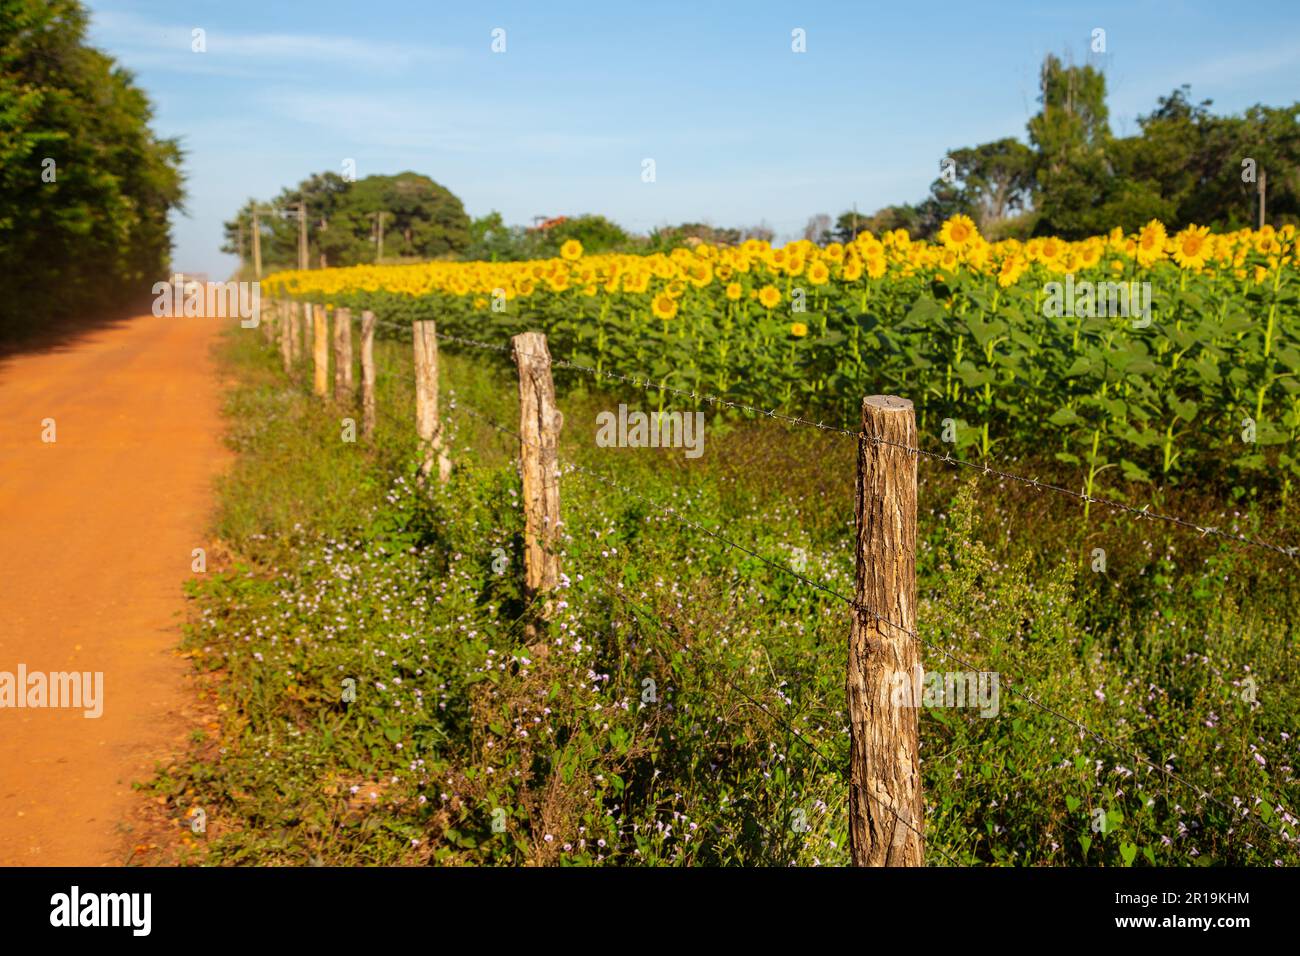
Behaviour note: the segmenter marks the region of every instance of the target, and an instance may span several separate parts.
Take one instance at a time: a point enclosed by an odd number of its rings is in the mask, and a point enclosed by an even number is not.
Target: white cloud
[[[143,65],[183,72],[234,75],[262,75],[289,67],[315,63],[362,70],[408,70],[418,63],[449,62],[460,56],[457,50],[316,34],[272,33],[239,33],[204,24],[198,16],[192,24],[161,23],[131,14],[109,11],[94,11],[91,18],[90,36],[92,43],[111,48],[128,67]],[[193,30],[205,30],[206,53],[192,51]]]

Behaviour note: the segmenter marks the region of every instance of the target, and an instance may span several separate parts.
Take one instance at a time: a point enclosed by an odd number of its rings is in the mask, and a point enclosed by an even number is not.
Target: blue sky
[[[355,160],[358,176],[416,170],[451,188],[474,217],[498,209],[510,223],[527,223],[536,215],[602,213],[636,232],[686,220],[741,227],[765,220],[782,239],[796,235],[810,215],[922,199],[946,150],[1024,132],[1035,103],[1037,67],[1049,51],[1101,66],[1107,75],[1112,130],[1129,133],[1160,96],[1184,82],[1221,112],[1236,112],[1256,102],[1282,106],[1300,99],[1300,5],[1293,0],[1249,4],[1173,2],[825,3],[576,3],[445,3],[434,0],[292,0],[91,0],[90,40],[132,70],[155,102],[157,131],[180,137],[187,152],[188,216],[176,216],[174,266],[222,277],[235,261],[219,252],[222,221],[250,197],[268,198],[313,173]],[[1106,54],[1090,52],[1092,30],[1106,29]],[[791,52],[791,30],[806,31],[806,53]],[[206,30],[206,53],[191,52],[193,29]],[[506,51],[492,53],[492,30],[505,29]],[[642,182],[642,160],[655,159],[656,182]]]

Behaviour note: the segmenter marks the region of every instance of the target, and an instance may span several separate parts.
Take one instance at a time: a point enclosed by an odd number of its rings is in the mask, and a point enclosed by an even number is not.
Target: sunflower
[[[1079,263],[1083,268],[1091,268],[1096,266],[1100,261],[1104,247],[1100,240],[1088,240],[1082,243],[1080,250]]]
[[[1006,258],[1002,263],[999,271],[998,280],[999,287],[1006,288],[1016,283],[1027,267],[1027,262],[1019,256],[1012,255]]]
[[[566,260],[575,261],[581,258],[583,254],[583,248],[581,242],[575,239],[570,239],[563,243],[560,250],[561,257]]]
[[[1145,268],[1152,266],[1163,258],[1165,254],[1165,243],[1167,239],[1167,233],[1164,225],[1153,218],[1139,233],[1137,244],[1137,258],[1140,265]]]
[[[1057,259],[1064,251],[1064,246],[1061,240],[1049,236],[1042,240],[1038,247],[1038,253],[1040,261],[1049,265]]]
[[[665,320],[673,318],[678,313],[678,303],[669,295],[664,292],[654,297],[652,304],[652,312],[658,318]]]
[[[807,276],[810,283],[815,286],[819,286],[824,284],[830,279],[830,270],[824,262],[819,260],[814,262],[808,267]]]
[[[1174,237],[1174,259],[1183,269],[1199,269],[1203,267],[1212,247],[1207,240],[1209,228],[1190,225]]]
[[[691,284],[698,288],[702,288],[710,284],[713,279],[713,269],[708,262],[702,261],[687,268],[687,277]]]
[[[781,293],[777,288],[769,284],[764,286],[758,293],[759,302],[764,308],[771,309],[775,307],[781,300]]]
[[[944,245],[959,250],[964,248],[978,238],[978,232],[973,221],[967,216],[959,214],[945,221],[941,229],[939,238]]]
[[[803,337],[807,335],[808,329],[806,323],[796,322],[791,324],[790,331],[792,336],[799,337]]]
[[[736,301],[740,299],[743,293],[741,285],[737,282],[731,282],[726,287],[725,293],[727,298],[732,301]]]

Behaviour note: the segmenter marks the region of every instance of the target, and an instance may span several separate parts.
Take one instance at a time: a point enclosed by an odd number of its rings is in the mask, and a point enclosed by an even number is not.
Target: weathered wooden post
[[[290,340],[290,361],[293,366],[301,361],[303,346],[299,304],[296,300],[288,303],[288,320]]]
[[[336,402],[345,406],[351,402],[353,393],[353,369],[350,309],[341,307],[334,310],[334,397]]]
[[[296,324],[296,311],[291,311],[290,304],[283,300],[277,300],[276,309],[279,320],[279,346],[281,354],[283,369],[286,375],[291,373],[293,365],[293,346],[292,337],[294,328]]]
[[[314,376],[313,388],[314,394],[323,398],[328,394],[328,365],[329,359],[328,322],[324,305],[313,304],[309,306],[313,315],[313,342]]]
[[[264,340],[269,346],[274,340],[274,333],[277,316],[274,309],[274,301],[262,302],[259,298],[259,323]]]
[[[443,446],[443,439],[438,407],[438,354],[435,322],[431,320],[418,320],[413,322],[413,344],[416,376],[417,428],[424,453],[421,469],[422,476],[430,476],[436,463],[440,482],[445,483],[450,476],[451,463]]]
[[[858,866],[923,866],[924,806],[920,772],[918,699],[914,689],[920,678],[920,657],[916,629],[915,545],[917,508],[916,469],[917,435],[912,401],[893,396],[864,397],[858,459],[856,516],[857,538],[856,584],[848,663],[847,690],[851,735],[849,839],[852,863]]]
[[[314,307],[309,303],[304,303],[302,317],[303,347],[303,361],[307,362],[314,354]]]
[[[523,502],[525,513],[525,596],[530,601],[558,587],[560,576],[559,547],[561,522],[557,446],[563,418],[556,405],[551,360],[545,335],[536,331],[514,335],[512,342],[519,378],[521,448],[520,455]],[[525,626],[525,643],[533,643],[537,630],[531,622]],[[552,603],[547,601],[540,610],[542,619],[550,617]]]
[[[376,324],[376,316],[369,310],[364,310],[362,315],[360,356],[363,422],[363,437],[367,439],[373,438],[376,422],[375,399],[375,384],[376,378],[373,349]]]

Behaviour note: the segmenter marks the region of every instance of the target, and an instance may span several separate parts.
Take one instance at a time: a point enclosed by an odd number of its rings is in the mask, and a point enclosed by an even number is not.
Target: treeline
[[[225,225],[223,252],[239,255],[243,263],[253,262],[253,230],[256,225],[264,269],[297,268],[299,258],[300,214],[306,214],[306,264],[312,268],[390,261],[455,257],[470,245],[470,220],[459,198],[428,177],[410,171],[391,176],[374,175],[358,180],[331,171],[314,175],[269,201],[251,200]]]
[[[1257,224],[1259,178],[1266,177],[1266,220],[1276,226],[1300,221],[1300,103],[1282,109],[1256,105],[1237,116],[1215,115],[1208,100],[1194,103],[1186,85],[1159,99],[1155,110],[1139,118],[1137,134],[1119,137],[1110,130],[1105,75],[1091,65],[1075,66],[1049,54],[1040,71],[1039,111],[1028,121],[1026,142],[1012,136],[947,153],[925,199],[866,212],[846,211],[835,218],[823,213],[809,218],[802,237],[818,242],[851,240],[859,232],[906,228],[914,237],[931,238],[952,215],[965,214],[991,239],[1055,235],[1071,239],[1105,233],[1117,226],[1133,232],[1155,217],[1175,231],[1193,223],[1224,231]],[[292,267],[298,261],[298,224],[295,216],[301,202],[306,211],[309,267],[438,258],[510,261],[556,256],[565,241],[576,238],[587,252],[656,252],[702,241],[731,246],[751,237],[773,240],[773,231],[764,225],[730,229],[697,222],[662,227],[644,235],[631,234],[602,215],[559,216],[529,225],[507,225],[497,211],[471,221],[458,198],[428,177],[409,172],[351,182],[336,173],[317,174],[268,203],[250,203],[225,226],[226,250],[250,262],[255,204],[264,268]]]
[[[1048,55],[1040,72],[1039,110],[1027,124],[1027,144],[1011,137],[951,151],[924,201],[887,207],[866,216],[847,211],[820,231],[812,220],[808,227],[845,241],[864,228],[877,232],[902,226],[917,236],[933,236],[945,220],[958,213],[971,217],[987,237],[998,238],[1056,235],[1073,239],[1104,233],[1117,226],[1133,232],[1154,217],[1175,230],[1194,223],[1229,230],[1257,224],[1259,177],[1266,174],[1266,221],[1276,226],[1300,221],[1300,102],[1281,109],[1255,105],[1238,116],[1214,115],[1209,99],[1195,104],[1186,85],[1159,99],[1155,110],[1138,119],[1139,132],[1126,138],[1114,135],[1109,126],[1105,76],[1090,65],[1072,66]]]
[[[697,223],[659,229],[647,236],[635,236],[601,215],[559,216],[532,226],[508,225],[496,210],[472,221],[459,198],[427,176],[408,171],[395,175],[371,175],[356,181],[335,172],[317,173],[271,200],[251,199],[224,225],[224,252],[238,255],[246,269],[260,253],[263,272],[297,267],[303,251],[308,268],[452,258],[493,261],[514,261],[555,256],[566,241],[576,239],[589,251],[661,251],[696,239],[721,244],[733,244],[752,235],[771,240],[772,231],[760,226],[745,230],[717,228]],[[306,215],[305,250],[300,250],[300,215]]]
[[[148,294],[153,283],[167,274],[171,247],[168,213],[182,202],[181,149],[175,140],[158,138],[151,130],[152,105],[127,72],[110,57],[85,45],[87,13],[77,0],[0,0],[0,263],[0,335],[13,338],[90,308],[99,313]]]

